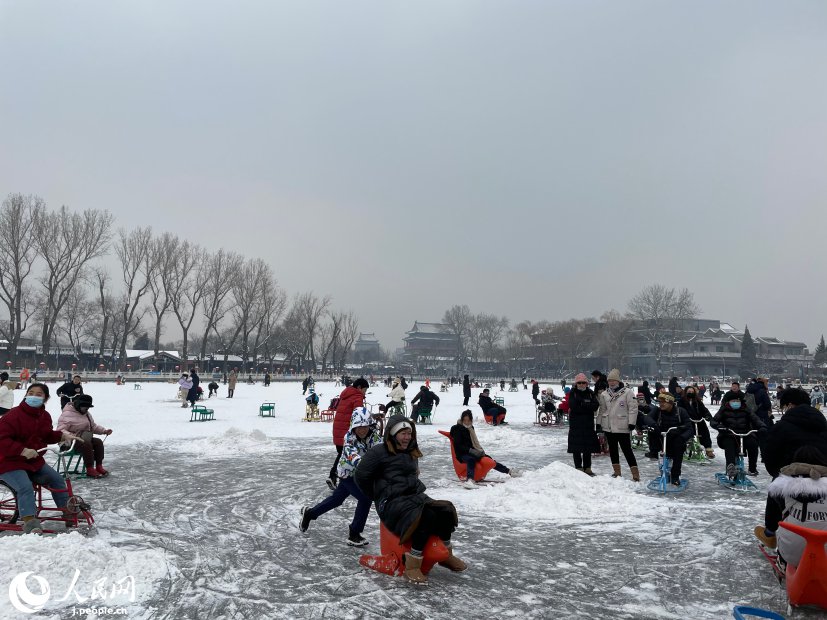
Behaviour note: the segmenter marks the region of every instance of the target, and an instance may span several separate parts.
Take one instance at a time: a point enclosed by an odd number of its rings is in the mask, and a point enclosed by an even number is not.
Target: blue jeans
[[[62,489],[62,491],[52,491],[52,498],[58,508],[64,508],[68,502],[68,493],[64,479],[51,467],[44,464],[39,470],[32,472],[24,470],[15,470],[0,474],[0,479],[7,483],[17,494],[18,513],[21,517],[32,516],[36,515],[36,503],[33,483],[40,484],[51,489]]]
[[[342,505],[345,500],[349,496],[353,496],[357,501],[357,505],[353,519],[350,525],[350,531],[355,534],[361,534],[365,526],[366,521],[370,511],[371,500],[364,495],[357,486],[352,477],[340,478],[338,484],[332,494],[315,506],[310,509],[311,518],[314,520],[323,514]]]

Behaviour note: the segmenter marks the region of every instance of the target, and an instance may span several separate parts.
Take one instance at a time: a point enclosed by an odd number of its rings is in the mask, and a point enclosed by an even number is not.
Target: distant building
[[[405,344],[403,361],[416,369],[423,371],[431,370],[448,372],[454,365],[459,352],[459,341],[457,336],[448,332],[445,325],[438,323],[428,323],[416,321],[403,340]]]
[[[379,342],[374,333],[360,333],[358,338],[353,345],[353,357],[356,362],[361,362],[378,361],[381,357],[381,347]]]

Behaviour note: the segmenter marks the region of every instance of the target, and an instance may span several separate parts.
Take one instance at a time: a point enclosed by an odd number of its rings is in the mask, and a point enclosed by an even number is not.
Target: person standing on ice
[[[471,385],[470,380],[468,374],[464,374],[462,383],[463,389],[463,406],[468,406],[468,402],[471,396]]]
[[[199,399],[199,392],[200,378],[197,373],[197,368],[193,368],[191,372],[190,378],[192,385],[188,391],[187,399],[191,406],[194,406],[196,401]]]
[[[532,389],[531,391],[532,397],[536,405],[534,406],[539,405],[539,401],[540,387],[538,381],[534,379],[531,380],[532,385]]]
[[[227,381],[228,391],[228,398],[233,398],[234,392],[236,386],[237,380],[237,369],[235,368],[230,371]]]
[[[187,407],[187,399],[189,392],[192,387],[192,382],[188,377],[187,373],[183,373],[181,377],[178,382],[179,387],[179,391],[178,393],[179,397],[182,401],[181,407],[183,408]]]
[[[458,523],[457,513],[453,503],[445,500],[434,500],[425,494],[426,487],[419,478],[418,460],[423,455],[417,447],[415,424],[402,415],[392,415],[386,426],[383,442],[370,449],[362,458],[354,473],[355,481],[364,494],[374,500],[376,509],[382,524],[399,538],[400,543],[411,542],[411,552],[403,554],[404,576],[416,585],[426,585],[429,579],[421,570],[426,541],[433,535],[439,536],[451,555],[439,564],[457,573],[466,570],[468,564],[453,555],[451,536]]]
[[[349,528],[348,546],[364,546],[369,542],[361,536],[370,510],[371,501],[357,486],[352,476],[364,454],[371,448],[382,441],[370,412],[363,406],[353,410],[349,430],[344,438],[342,453],[337,466],[338,483],[332,494],[315,506],[302,508],[299,530],[306,532],[311,522],[327,512],[341,505],[350,495],[357,500],[357,506]]]
[[[336,448],[337,454],[327,480],[327,485],[331,490],[335,490],[338,479],[338,465],[343,449],[345,436],[350,427],[352,414],[356,409],[364,406],[365,395],[369,387],[368,381],[362,377],[355,380],[351,386],[346,387],[341,393],[334,417],[332,433],[334,445]]]
[[[604,432],[609,445],[610,458],[613,470],[612,477],[617,478],[621,477],[621,467],[619,461],[619,446],[622,451],[629,467],[634,481],[640,481],[639,471],[632,447],[630,433],[635,430],[638,410],[635,396],[632,390],[623,384],[620,380],[620,373],[618,369],[612,369],[609,373],[607,379],[607,389],[598,395],[599,411],[597,418],[597,432]]]
[[[599,370],[596,369],[591,372],[594,385],[594,390],[595,394],[599,394],[603,391],[608,387],[607,379],[606,375]]]
[[[601,451],[595,428],[595,415],[599,408],[599,402],[597,396],[589,387],[588,379],[585,374],[579,373],[575,378],[575,386],[568,394],[567,404],[569,416],[569,426],[567,452],[572,454],[576,469],[594,477],[591,467],[591,454]]]

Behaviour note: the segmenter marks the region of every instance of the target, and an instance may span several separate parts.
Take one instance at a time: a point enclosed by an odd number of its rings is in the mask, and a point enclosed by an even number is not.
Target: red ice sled
[[[380,523],[380,545],[381,555],[374,556],[370,555],[362,555],[359,560],[361,565],[376,571],[393,576],[403,574],[404,568],[401,556],[412,548],[410,542],[401,544],[397,536]],[[423,552],[422,573],[427,574],[437,563],[447,560],[450,554],[448,550],[438,536],[430,536]]]

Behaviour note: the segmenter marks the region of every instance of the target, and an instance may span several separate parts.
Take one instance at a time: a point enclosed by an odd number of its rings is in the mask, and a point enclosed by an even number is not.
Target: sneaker
[[[474,480],[469,478],[470,479],[467,479],[462,483],[465,488],[472,489],[477,488],[477,484]]]
[[[715,454],[713,450],[711,449],[706,449],[706,457],[709,459],[713,459],[715,458]]]
[[[307,531],[312,520],[311,512],[309,507],[305,506],[300,511],[301,516],[301,520],[299,526],[300,531],[303,532]]]
[[[24,534],[43,534],[42,524],[40,520],[36,518],[32,518],[24,521],[22,530]]]
[[[753,529],[755,535],[763,545],[769,549],[775,549],[776,547],[777,541],[775,533],[774,533],[762,526],[757,526]]]
[[[512,477],[516,477],[514,478],[520,477],[523,475],[521,471],[514,468],[510,468],[508,474]]]
[[[325,481],[330,490],[333,491],[336,489],[337,485],[337,479],[329,478]]]
[[[352,532],[350,532],[347,542],[348,546],[360,547],[368,545],[368,541],[359,534]]]
[[[735,479],[737,475],[737,469],[734,463],[728,463],[726,469],[726,473],[727,477],[731,480],[735,480]]]
[[[759,473],[756,468],[751,470],[748,470],[747,475],[750,476],[754,477],[759,475]]]

